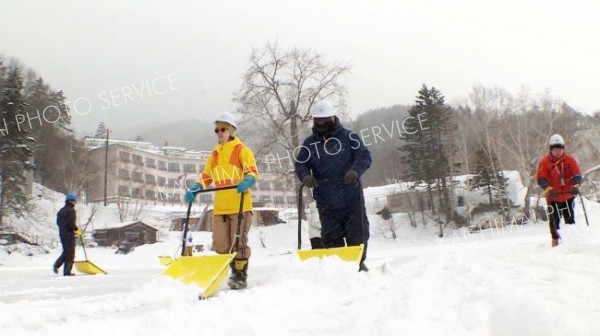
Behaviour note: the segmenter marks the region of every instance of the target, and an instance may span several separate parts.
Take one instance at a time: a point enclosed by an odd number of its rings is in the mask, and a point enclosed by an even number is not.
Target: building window
[[[270,203],[271,201],[271,196],[264,196],[264,195],[259,197],[259,202],[264,203]]]
[[[199,198],[200,202],[207,203],[213,202],[212,201],[212,195],[208,194],[201,194]]]
[[[171,200],[178,202],[180,201],[180,194],[178,193],[174,193],[172,196]]]
[[[183,166],[184,172],[191,173],[195,173],[196,171],[196,165],[194,164],[184,164]]]
[[[152,168],[156,168],[156,163],[155,159],[150,158],[146,158],[145,160],[146,166]]]
[[[118,189],[118,195],[121,196],[129,196],[129,188],[126,186],[119,186]]]
[[[168,185],[166,185],[170,188],[177,188],[179,187],[178,180],[176,179],[170,179],[172,178],[168,179]]]
[[[282,196],[273,196],[273,200],[275,204],[284,204],[284,197]]]
[[[271,172],[270,165],[269,165],[262,163],[258,163],[257,168],[259,172],[265,172],[269,173]]]
[[[285,184],[283,182],[275,181],[277,182],[273,182],[273,186],[274,190],[281,191],[285,190]]]
[[[196,180],[192,179],[187,179],[185,183],[186,183],[186,187],[187,189],[191,189],[191,188],[196,182]]]
[[[132,197],[138,198],[142,198],[140,197],[142,196],[141,189],[137,188],[132,188],[131,193],[132,191]]]
[[[130,162],[130,154],[126,152],[122,151],[119,151],[119,159],[124,162]]]
[[[145,198],[150,200],[154,200],[155,198],[155,192],[152,190],[146,190],[145,194]]]
[[[141,172],[134,172],[136,171],[132,172],[132,177],[133,181],[140,182],[144,182],[143,175]]]
[[[118,174],[120,179],[128,180],[130,179],[130,175],[128,170],[126,169],[121,169],[123,168],[119,169],[119,173]]]
[[[146,174],[145,177],[145,182],[148,184],[155,184],[155,177],[154,175]]]
[[[165,186],[167,182],[165,177],[158,177],[158,185],[161,186]]]
[[[159,199],[159,200],[164,201],[168,199],[167,194],[163,193],[164,192],[160,192],[158,193]]]
[[[143,160],[142,156],[138,155],[132,154],[132,161],[134,164],[143,165]]]
[[[297,202],[297,196],[288,196],[286,197],[287,199],[287,203],[290,204],[296,204]]]
[[[180,172],[179,163],[169,163],[168,166],[168,171],[173,172]]]
[[[165,161],[158,161],[158,169],[163,170],[167,170],[167,166]]]
[[[266,191],[271,190],[271,187],[270,182],[266,181],[265,181],[257,183],[258,184],[260,184],[260,190],[262,190]]]

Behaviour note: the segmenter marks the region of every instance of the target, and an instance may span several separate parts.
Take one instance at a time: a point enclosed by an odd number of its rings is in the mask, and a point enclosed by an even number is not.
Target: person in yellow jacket
[[[215,122],[215,131],[218,142],[210,157],[206,162],[201,176],[195,184],[186,192],[185,199],[188,204],[194,202],[196,193],[212,185],[216,188],[237,185],[236,189],[221,190],[215,193],[213,208],[213,249],[220,254],[226,254],[234,250],[237,254],[231,265],[231,276],[228,282],[231,289],[242,289],[247,287],[248,261],[252,252],[248,244],[248,234],[252,221],[252,196],[250,188],[255,184],[258,178],[258,173],[253,152],[235,136],[237,129],[237,121],[231,113],[223,113]],[[240,230],[240,238],[234,247],[237,228],[240,199],[244,192],[242,226]]]

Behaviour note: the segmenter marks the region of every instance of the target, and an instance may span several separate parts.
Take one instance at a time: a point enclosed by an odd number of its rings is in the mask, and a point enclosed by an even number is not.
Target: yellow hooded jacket
[[[222,144],[217,144],[210,157],[205,164],[201,177],[197,182],[206,188],[213,183],[215,188],[219,188],[232,185],[236,185],[249,175],[254,176],[255,180],[258,180],[258,173],[253,152],[236,137],[232,140],[226,142]],[[216,191],[214,199],[214,215],[234,214],[239,212],[239,207],[241,194],[234,189]],[[243,211],[252,211],[252,192],[249,188],[244,195]]]

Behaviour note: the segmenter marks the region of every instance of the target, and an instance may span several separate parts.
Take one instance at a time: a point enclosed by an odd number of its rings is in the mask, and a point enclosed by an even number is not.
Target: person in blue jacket
[[[64,265],[63,270],[63,276],[71,276],[75,275],[72,271],[75,255],[76,239],[81,233],[76,224],[77,220],[76,212],[75,208],[77,200],[76,194],[72,193],[68,193],[66,196],[65,204],[63,208],[61,208],[57,215],[57,225],[59,229],[59,233],[61,244],[63,249],[61,254],[55,262],[53,266],[53,272],[57,274],[60,267]]]
[[[369,271],[365,264],[367,243],[369,236],[369,225],[366,213],[362,187],[360,178],[371,165],[371,154],[357,133],[343,127],[336,114],[336,109],[329,101],[321,101],[314,104],[312,134],[305,139],[302,146],[296,150],[295,163],[295,168],[297,176],[304,185],[313,189],[313,194],[315,198],[322,227],[321,236],[322,245],[327,248],[359,245],[363,243],[365,248],[360,265],[360,271]]]

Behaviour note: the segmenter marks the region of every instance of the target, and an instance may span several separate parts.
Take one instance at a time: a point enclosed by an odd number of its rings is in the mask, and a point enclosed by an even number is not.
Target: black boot
[[[315,237],[310,239],[311,247],[313,249],[320,249],[324,248],[320,237]]]
[[[236,290],[245,289],[247,286],[247,279],[248,259],[236,259],[230,263],[231,271],[231,275],[228,281],[228,284],[231,289]]]
[[[369,270],[367,266],[365,265],[364,261],[361,261],[359,265],[359,272],[368,272]]]
[[[65,262],[63,269],[63,275],[66,276],[72,276],[76,274],[72,273],[73,263],[69,262]]]

